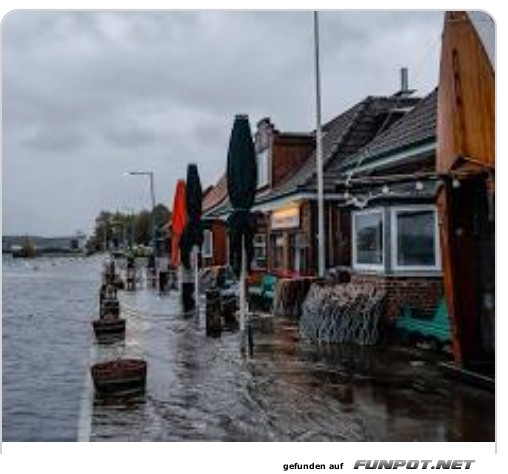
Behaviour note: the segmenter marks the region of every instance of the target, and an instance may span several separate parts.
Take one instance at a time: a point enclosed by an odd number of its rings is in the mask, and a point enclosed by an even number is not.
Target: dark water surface
[[[294,323],[286,320],[266,321],[255,330],[253,358],[240,356],[238,333],[224,332],[219,339],[205,337],[204,316],[185,319],[180,313],[176,294],[161,297],[149,290],[120,294],[123,316],[128,322],[125,342],[109,345],[96,345],[90,325],[96,309],[100,270],[100,260],[40,260],[29,262],[39,267],[34,270],[21,261],[3,263],[3,440],[138,440],[312,441],[494,441],[494,397],[490,393],[447,382],[431,363],[405,349],[359,348],[350,346],[319,348],[301,341]],[[147,391],[144,397],[101,400],[95,399],[87,368],[91,363],[121,356],[144,357],[148,363]]]
[[[2,278],[3,394],[3,439],[20,441],[37,440],[75,440],[80,404],[88,361],[89,348],[93,341],[89,328],[96,303],[95,293],[100,281],[100,265],[98,259],[43,258],[30,260],[3,258]]]

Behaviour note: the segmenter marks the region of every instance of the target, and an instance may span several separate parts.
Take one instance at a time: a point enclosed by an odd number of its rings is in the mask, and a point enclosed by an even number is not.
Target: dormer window
[[[268,147],[261,151],[257,153],[257,165],[258,185],[258,189],[268,186],[270,183],[270,148]]]

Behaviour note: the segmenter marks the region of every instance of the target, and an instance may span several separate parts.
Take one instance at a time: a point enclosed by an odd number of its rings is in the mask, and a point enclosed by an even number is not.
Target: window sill
[[[328,271],[335,270],[353,275],[366,275],[381,276],[389,278],[397,278],[401,277],[414,278],[442,278],[443,274],[442,270],[393,270],[387,271],[383,269],[378,270],[363,268],[354,268],[346,266],[336,266],[338,267],[329,268]]]

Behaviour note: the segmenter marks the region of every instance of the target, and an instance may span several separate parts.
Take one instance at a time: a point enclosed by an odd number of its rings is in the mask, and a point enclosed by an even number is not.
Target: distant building
[[[25,235],[21,236],[2,236],[2,253],[11,253],[22,247],[26,244],[27,240],[33,245],[37,254],[66,253],[78,253],[85,250],[86,242],[87,238],[85,234],[81,232],[77,232],[75,235],[71,236],[46,237]]]

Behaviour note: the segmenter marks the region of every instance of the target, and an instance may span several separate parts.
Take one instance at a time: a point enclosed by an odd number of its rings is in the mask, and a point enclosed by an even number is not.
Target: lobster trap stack
[[[299,278],[295,278],[279,279],[275,287],[275,293],[273,307],[273,312],[275,316],[290,317],[296,319],[300,318],[302,311],[302,307],[309,289],[315,280],[315,278],[309,277],[301,277]]]
[[[300,319],[300,332],[305,339],[320,343],[353,343],[361,345],[371,345],[376,344],[379,338],[379,321],[382,313],[385,294],[384,291],[371,285],[361,285],[349,283],[330,286],[316,284],[312,285],[302,306],[302,315]]]

